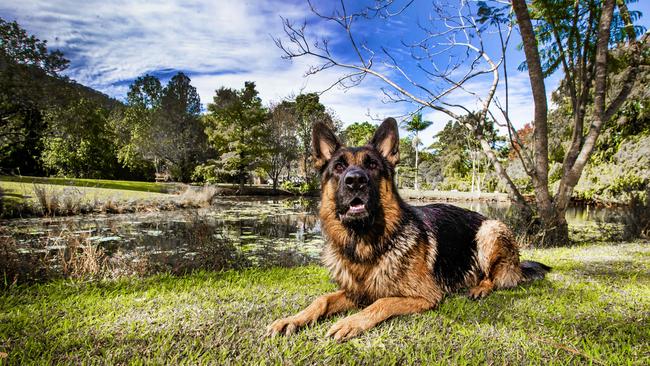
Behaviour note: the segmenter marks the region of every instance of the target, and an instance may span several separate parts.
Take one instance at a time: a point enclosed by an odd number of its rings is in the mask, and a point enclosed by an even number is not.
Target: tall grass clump
[[[44,216],[52,217],[57,215],[61,216],[74,215],[93,211],[93,207],[85,202],[85,194],[76,187],[67,187],[62,189],[58,189],[51,185],[34,184],[33,190],[37,204],[34,211],[39,211]]]
[[[125,211],[120,205],[118,201],[113,198],[108,198],[101,202],[101,203],[99,208],[101,212],[117,214],[122,213]]]
[[[107,271],[106,262],[106,257],[103,250],[97,245],[93,245],[86,237],[82,237],[71,235],[62,235],[66,247],[60,249],[58,257],[60,261],[61,268],[63,276],[67,278],[96,278],[101,276]]]
[[[53,187],[45,185],[34,184],[33,189],[35,195],[40,209],[45,216],[55,216],[59,208],[59,199],[57,193]]]
[[[60,205],[60,210],[65,214],[69,215],[73,215],[81,213],[83,208],[83,201],[84,195],[78,188],[74,187],[67,187],[61,192]]]

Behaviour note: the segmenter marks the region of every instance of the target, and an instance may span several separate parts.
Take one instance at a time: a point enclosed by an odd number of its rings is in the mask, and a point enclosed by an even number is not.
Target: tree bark
[[[419,190],[418,183],[418,161],[419,157],[418,150],[418,133],[416,130],[416,132],[415,139],[416,137],[415,144],[415,155],[416,153],[415,160],[415,182],[414,186],[415,190]]]
[[[552,197],[549,192],[548,183],[548,111],[543,72],[537,42],[527,5],[525,0],[512,0],[513,9],[518,23],[524,48],[534,103],[534,153],[535,161],[534,172],[531,177],[533,182],[538,213],[542,221],[543,229],[553,232],[552,237],[564,241],[568,241],[568,230],[565,237],[561,237],[563,233],[556,233],[559,219],[553,209]],[[566,221],[562,222],[560,226],[565,226]]]

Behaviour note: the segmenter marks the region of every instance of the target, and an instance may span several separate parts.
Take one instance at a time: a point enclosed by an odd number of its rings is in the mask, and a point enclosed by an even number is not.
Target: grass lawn
[[[104,188],[99,188],[87,186],[70,186],[54,184],[47,184],[35,183],[53,193],[61,193],[65,191],[72,194],[78,195],[83,203],[88,203],[96,200],[102,200],[111,199],[118,200],[141,199],[151,199],[170,196],[164,193],[122,189]],[[27,199],[33,203],[37,203],[37,197],[34,191],[34,183],[17,182],[0,180],[0,187],[8,200],[15,203],[23,202]]]
[[[435,310],[416,315],[395,318],[342,345],[324,337],[325,333],[338,317],[325,320],[289,338],[263,338],[266,325],[275,319],[295,313],[310,303],[314,297],[335,289],[323,268],[314,266],[285,269],[280,268],[222,272],[203,272],[180,277],[161,275],[140,279],[77,282],[62,280],[40,285],[13,287],[0,294],[0,364],[98,363],[213,364],[443,364],[631,364],[650,365],[650,243],[646,241],[616,245],[594,245],[569,248],[524,251],[523,257],[541,261],[555,267],[546,279],[524,287],[496,292],[482,301],[473,301],[461,294],[450,296]]]
[[[25,183],[31,186],[33,183],[53,185],[99,188],[118,190],[139,191],[143,192],[166,193],[170,190],[170,185],[166,184],[151,182],[126,181],[112,180],[89,179],[69,178],[32,177],[29,176],[0,176],[0,183],[10,182]]]

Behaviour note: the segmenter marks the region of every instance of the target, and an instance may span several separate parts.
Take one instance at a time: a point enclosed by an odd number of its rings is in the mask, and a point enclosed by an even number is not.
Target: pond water
[[[216,269],[255,266],[290,266],[317,262],[323,243],[317,214],[318,200],[309,198],[221,197],[212,207],[201,209],[115,215],[94,215],[56,218],[16,219],[0,223],[4,227],[1,234],[5,241],[10,239],[18,252],[27,255],[40,254],[41,262],[48,262],[55,269],[65,265],[59,257],[67,251],[90,245],[100,249],[104,257],[113,260],[114,266],[132,266],[136,263],[146,263],[146,267],[179,272],[197,268],[212,268]],[[566,216],[570,224],[577,225],[598,219],[604,221],[609,211],[585,207],[572,207]],[[455,204],[493,216],[508,209],[508,205],[503,203],[468,202]],[[430,202],[411,202],[416,205],[426,204]]]

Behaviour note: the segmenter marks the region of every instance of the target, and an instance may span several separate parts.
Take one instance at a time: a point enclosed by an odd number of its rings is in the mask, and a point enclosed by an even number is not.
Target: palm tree
[[[426,121],[422,119],[422,113],[416,113],[410,121],[405,121],[403,127],[409,132],[414,134],[413,143],[416,155],[415,162],[415,184],[414,188],[417,190],[419,189],[418,182],[418,169],[419,151],[418,146],[421,143],[419,139],[419,132],[424,130],[432,125],[433,121]]]

